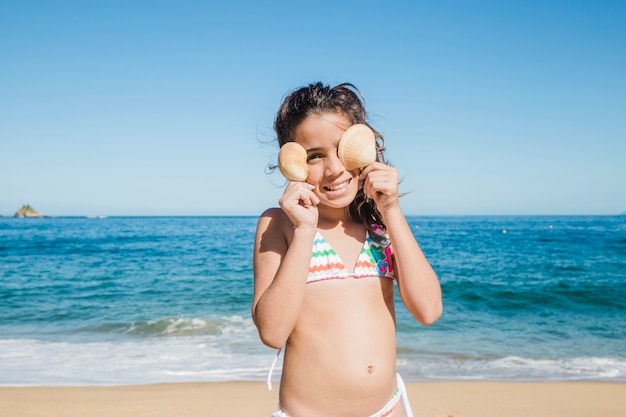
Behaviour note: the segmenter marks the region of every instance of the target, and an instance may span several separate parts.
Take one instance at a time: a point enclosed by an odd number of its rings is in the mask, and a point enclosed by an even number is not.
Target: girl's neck
[[[352,223],[352,220],[348,212],[347,208],[337,208],[319,207],[319,213],[318,226],[321,228],[332,228],[338,225],[348,223]]]

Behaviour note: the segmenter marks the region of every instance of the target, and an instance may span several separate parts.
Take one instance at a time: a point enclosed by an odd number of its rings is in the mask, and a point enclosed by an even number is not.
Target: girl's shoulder
[[[275,226],[285,227],[286,226],[292,227],[292,224],[285,212],[281,208],[277,207],[273,207],[264,211],[259,217],[259,223],[264,222],[271,222]]]
[[[262,234],[276,238],[277,237],[288,238],[289,235],[293,233],[293,226],[289,218],[281,208],[275,207],[266,210],[259,216],[257,227],[257,235]]]

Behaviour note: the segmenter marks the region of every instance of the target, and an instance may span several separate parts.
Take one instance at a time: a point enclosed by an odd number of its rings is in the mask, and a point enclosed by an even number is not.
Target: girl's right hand
[[[313,191],[314,186],[305,182],[298,182],[290,181],[287,186],[282,196],[279,200],[279,204],[282,209],[287,215],[295,228],[302,227],[311,227],[316,228],[318,220],[318,212],[317,205],[320,201]]]

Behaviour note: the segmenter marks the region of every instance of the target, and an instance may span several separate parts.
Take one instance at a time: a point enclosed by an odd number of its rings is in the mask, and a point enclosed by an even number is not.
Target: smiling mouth
[[[336,184],[325,186],[322,188],[326,191],[336,191],[341,190],[345,188],[350,184],[351,180],[350,178],[349,180]]]

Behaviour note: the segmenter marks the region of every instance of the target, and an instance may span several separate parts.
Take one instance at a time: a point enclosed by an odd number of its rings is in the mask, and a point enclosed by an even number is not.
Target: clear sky
[[[372,124],[386,136],[388,158],[403,178],[400,188],[404,213],[417,215],[482,214],[617,214],[626,211],[626,1],[571,1],[252,1],[15,1],[0,0],[0,214],[11,215],[24,203],[48,215],[257,215],[265,208],[276,205],[284,183],[278,172],[267,176],[264,169],[278,154],[272,130],[273,116],[286,92],[317,80],[330,84],[352,82],[363,92]]]

